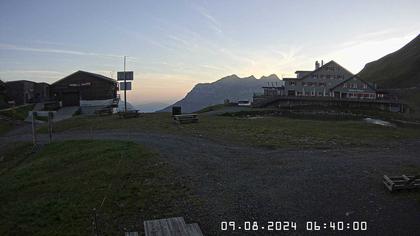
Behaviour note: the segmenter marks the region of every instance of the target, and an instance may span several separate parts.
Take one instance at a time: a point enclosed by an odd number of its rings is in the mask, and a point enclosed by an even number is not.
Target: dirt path
[[[219,221],[235,221],[239,224],[244,221],[258,221],[260,226],[265,225],[267,221],[297,221],[298,234],[305,233],[306,221],[326,222],[335,221],[368,221],[368,234],[381,235],[413,235],[420,232],[420,203],[416,201],[411,193],[402,193],[390,194],[384,187],[381,181],[383,174],[399,174],[409,166],[420,167],[420,140],[403,143],[388,149],[368,148],[349,148],[337,150],[273,150],[235,146],[213,142],[203,138],[135,132],[131,133],[120,130],[113,131],[95,131],[92,135],[88,132],[67,132],[55,134],[55,140],[82,139],[107,139],[130,140],[142,144],[155,150],[184,177],[194,192],[204,200],[204,211],[192,213],[186,217],[188,222],[199,222],[202,229],[208,235],[221,234]],[[14,133],[10,136],[0,138],[2,145],[15,141],[31,141],[31,135]],[[262,230],[253,233],[263,236],[268,232]],[[47,137],[43,135],[38,138],[45,142]],[[324,235],[333,231],[321,231]],[[237,235],[244,235],[241,230]]]

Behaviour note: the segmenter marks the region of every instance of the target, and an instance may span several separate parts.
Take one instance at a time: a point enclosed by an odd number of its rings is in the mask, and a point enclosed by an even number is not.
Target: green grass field
[[[20,106],[15,109],[8,109],[0,110],[0,115],[9,119],[18,121],[22,121],[27,117],[29,110],[30,112],[33,108],[35,106],[31,104],[29,105]],[[6,133],[14,128],[15,128],[16,124],[14,124],[14,122],[9,121],[0,119],[0,135]]]
[[[336,146],[380,145],[384,142],[390,142],[420,137],[420,127],[383,127],[366,123],[361,120],[345,120],[341,121],[321,120],[295,119],[283,117],[233,117],[200,115],[200,123],[194,124],[178,125],[173,122],[169,113],[149,113],[135,119],[119,119],[113,116],[103,117],[77,117],[54,124],[55,133],[70,130],[91,130],[120,129],[134,131],[168,133],[173,134],[202,136],[217,141],[274,148],[283,147],[307,147],[330,148]],[[45,128],[40,129],[45,132]]]
[[[7,109],[0,111],[0,115],[5,116],[12,119],[17,120],[23,120],[28,116],[28,112],[32,110],[34,106],[33,104],[28,104],[30,105],[25,105],[17,107],[14,109]]]
[[[142,230],[142,220],[182,215],[183,205],[187,203],[191,206],[198,202],[189,194],[189,190],[175,176],[174,172],[153,153],[138,145],[130,142],[114,141],[64,141],[48,145],[35,155],[27,155],[32,147],[28,144],[18,144],[10,146],[5,150],[1,150],[0,173],[0,235],[92,235],[92,209],[97,208],[100,229],[108,235],[123,235],[122,227],[131,228]],[[105,202],[100,207],[105,196]]]
[[[0,120],[0,135],[8,132],[13,129],[14,125],[7,121]]]

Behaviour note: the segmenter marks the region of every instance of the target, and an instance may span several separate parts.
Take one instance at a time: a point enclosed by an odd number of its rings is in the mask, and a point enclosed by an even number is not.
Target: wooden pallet
[[[420,190],[420,175],[414,176],[408,176],[404,175],[400,176],[393,176],[387,177],[389,176],[385,175],[383,177],[383,182],[386,187],[392,192],[396,190],[409,189],[414,189],[419,188]]]
[[[200,228],[197,223],[190,224],[186,224],[182,217],[172,217],[174,218],[161,219],[145,221],[144,222],[145,235],[148,236],[158,236],[156,235],[163,236],[203,236]]]
[[[180,124],[195,123],[197,123],[199,121],[198,116],[197,114],[183,114],[179,115],[173,115],[173,117],[174,121]]]

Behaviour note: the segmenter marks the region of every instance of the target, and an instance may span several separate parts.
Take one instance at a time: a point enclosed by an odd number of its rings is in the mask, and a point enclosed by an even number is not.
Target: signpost
[[[127,82],[123,83],[125,82],[120,82],[120,89],[128,90],[132,90],[132,85],[131,87],[132,83],[131,82]]]
[[[127,80],[134,80],[133,71],[126,71],[126,56],[124,56],[124,71],[122,72],[118,72],[117,75],[117,80],[120,81],[125,81],[120,83],[120,89],[124,89],[124,112],[127,112],[127,105],[126,92],[127,90],[131,90],[131,82],[127,82]]]
[[[127,71],[125,72],[126,78],[126,80],[133,80],[133,71]],[[124,79],[124,72],[117,72],[117,80],[119,81],[123,81]]]

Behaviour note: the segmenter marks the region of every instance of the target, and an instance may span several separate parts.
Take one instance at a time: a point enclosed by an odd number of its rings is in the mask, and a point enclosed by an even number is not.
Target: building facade
[[[377,97],[377,93],[376,88],[375,88],[370,84],[360,78],[361,77],[355,76],[353,76],[341,82],[330,89],[330,93],[332,93],[334,98],[360,99],[376,99]]]
[[[31,81],[23,80],[19,80],[17,81],[12,81],[6,82],[6,87],[5,94],[8,101],[14,101],[14,105],[22,105],[32,103],[43,102],[49,100],[49,85],[43,82],[39,83]]]
[[[117,96],[117,89],[118,91],[117,81],[102,75],[97,74],[84,71],[78,71],[64,78],[59,80],[51,85],[51,95],[54,100],[60,102],[61,106],[102,106],[111,105],[114,100]]]
[[[284,90],[283,94],[286,96],[309,97],[329,97],[340,98],[363,99],[377,99],[375,86],[363,80],[359,77],[354,75],[346,69],[334,61],[330,61],[324,65],[316,62],[314,71],[296,71],[297,77],[295,78],[282,78],[285,82]],[[264,88],[266,94],[273,94],[270,88]]]
[[[287,96],[316,96],[327,97],[334,96],[329,89],[354,75],[334,61],[330,61],[324,65],[319,66],[319,62],[315,62],[316,66],[314,71],[296,71],[297,78],[284,78],[285,84],[285,91]]]

